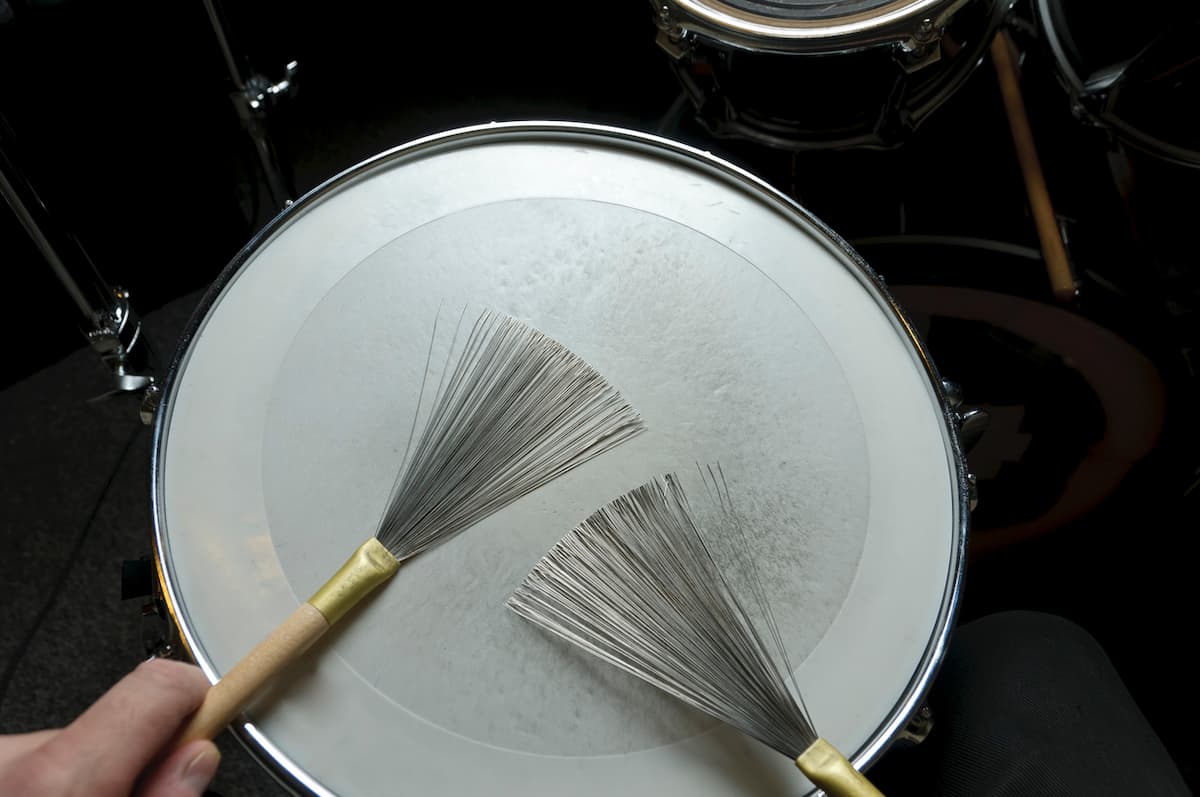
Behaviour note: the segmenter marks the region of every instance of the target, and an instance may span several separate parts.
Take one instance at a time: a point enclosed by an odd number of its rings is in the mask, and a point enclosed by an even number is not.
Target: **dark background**
[[[1105,647],[1138,703],[1194,787],[1195,708],[1188,628],[1194,627],[1197,483],[1196,379],[1191,366],[1199,292],[1193,243],[1198,179],[1188,171],[1136,157],[1137,192],[1123,197],[1114,180],[1109,136],[1075,118],[1023,3],[1017,6],[1012,30],[1024,53],[1024,90],[1056,209],[1066,221],[1081,293],[1075,302],[1059,306],[1049,293],[994,74],[988,62],[899,150],[794,154],[747,142],[715,139],[693,121],[655,35],[647,4],[638,0],[603,5],[480,2],[416,9],[406,4],[241,4],[225,9],[235,49],[255,69],[276,80],[288,60],[300,61],[299,92],[273,115],[276,139],[301,193],[369,156],[414,138],[464,124],[509,119],[560,119],[606,123],[662,133],[740,163],[795,198],[856,245],[903,299],[905,286],[967,287],[1040,305],[1110,332],[1152,365],[1154,379],[1131,371],[1120,407],[1102,400],[1068,354],[927,308],[910,307],[942,372],[962,384],[968,404],[1021,408],[1018,424],[989,433],[991,450],[1009,450],[981,485],[961,620],[1008,608],[1036,609],[1064,615],[1088,629]],[[0,109],[18,136],[25,162],[56,217],[75,231],[108,282],[126,287],[144,316],[202,289],[274,213],[252,150],[228,96],[233,88],[202,3],[9,2],[0,33]],[[8,287],[9,338],[0,387],[28,389],[31,377],[82,346],[74,310],[7,210],[0,212],[0,252]],[[1120,469],[1119,484],[1097,491],[1082,514],[1050,523],[1037,520],[1062,496],[1073,468],[1132,416],[1160,423],[1151,448]],[[40,469],[10,458],[3,478],[10,495],[9,540],[37,513],[79,482],[53,478],[73,433],[47,431]],[[1108,41],[1127,25],[1125,4],[1099,3],[1079,33]],[[41,400],[74,408],[97,392],[78,380]],[[7,442],[38,435],[16,411],[4,419]],[[1196,125],[1193,106],[1158,110],[1179,125]],[[985,239],[1001,246],[948,246],[944,236]],[[116,584],[118,560],[95,565]],[[145,547],[115,554],[135,559],[149,548],[148,526]],[[61,427],[67,412],[37,421]],[[99,363],[73,365],[103,377]],[[133,409],[105,409],[107,419]]]

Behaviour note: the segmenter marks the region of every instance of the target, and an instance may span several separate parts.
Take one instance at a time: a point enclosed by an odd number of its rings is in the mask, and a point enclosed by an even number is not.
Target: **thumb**
[[[220,759],[220,752],[213,742],[199,739],[175,751],[151,772],[138,793],[140,797],[201,797],[215,775]]]

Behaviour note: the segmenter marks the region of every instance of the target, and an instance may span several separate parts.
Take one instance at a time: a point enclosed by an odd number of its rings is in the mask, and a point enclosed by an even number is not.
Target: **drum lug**
[[[1126,62],[1107,69],[1098,71],[1087,77],[1072,100],[1071,110],[1076,119],[1096,127],[1104,127],[1100,119],[1108,112],[1114,92],[1119,89],[1121,81],[1125,78],[1129,64]]]
[[[960,440],[964,451],[968,452],[973,449],[986,431],[989,421],[989,414],[985,409],[977,407],[968,408],[956,412],[959,429]]]
[[[913,716],[897,736],[897,742],[912,745],[918,745],[925,741],[932,729],[934,724],[932,711],[928,705],[923,705]]]
[[[945,24],[936,22],[930,18],[926,18],[921,21],[908,38],[898,43],[893,50],[894,58],[905,71],[910,73],[918,71],[939,61],[942,55],[941,40]]]
[[[139,411],[139,416],[143,424],[148,426],[153,424],[155,416],[161,400],[162,392],[161,385],[156,382],[151,382],[144,390]]]
[[[894,56],[901,67],[907,72],[915,72],[939,61],[942,56],[942,37],[952,17],[971,0],[956,0],[940,10],[937,16],[921,18],[910,32],[907,38],[899,42],[894,49]]]
[[[127,560],[122,563],[121,582],[121,600],[144,598],[140,611],[142,622],[141,636],[144,654],[151,658],[180,658],[180,647],[175,640],[174,626],[170,619],[165,603],[159,593],[154,575],[154,565],[148,556],[135,560]]]
[[[978,507],[978,492],[977,477],[972,473],[966,473],[968,500],[968,509],[973,512]]]
[[[165,616],[165,608],[159,599],[152,599],[143,604],[141,612],[143,623],[142,631],[143,651],[148,657],[178,659],[180,658],[178,646],[172,640],[171,627]]]
[[[941,385],[946,402],[950,409],[957,409],[962,404],[962,392],[961,388],[957,383],[947,379],[943,379]]]
[[[950,380],[942,379],[942,391],[952,419],[957,427],[964,452],[969,452],[980,440],[987,428],[989,420],[989,415],[986,409],[979,407],[964,407],[962,389],[958,384]]]
[[[674,18],[669,4],[656,4],[655,23],[658,30],[656,41],[659,47],[675,60],[682,60],[692,49],[687,29]]]

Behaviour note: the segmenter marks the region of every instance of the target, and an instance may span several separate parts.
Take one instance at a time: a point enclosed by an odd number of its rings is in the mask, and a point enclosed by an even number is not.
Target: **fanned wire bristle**
[[[453,368],[444,374],[434,397],[428,420],[395,484],[375,537],[399,560],[407,559],[467,528],[514,501],[644,430],[641,418],[604,377],[560,343],[514,319],[486,311],[476,321]]]
[[[749,572],[748,596],[767,628],[771,649],[715,560],[704,538],[710,534],[734,536],[744,551],[744,533],[719,470],[703,472],[718,520],[702,532],[677,477],[669,475],[646,484],[607,504],[570,532],[540,561],[507,603],[517,614],[755,738],[793,760],[818,738],[792,678],[783,645],[752,562],[747,557],[742,569]]]

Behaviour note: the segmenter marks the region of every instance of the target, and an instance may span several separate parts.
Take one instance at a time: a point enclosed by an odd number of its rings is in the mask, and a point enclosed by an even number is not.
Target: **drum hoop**
[[[678,12],[684,28],[709,40],[751,51],[789,53],[803,52],[822,53],[844,52],[910,39],[924,19],[930,19],[935,27],[968,0],[893,0],[883,7],[844,16],[817,20],[780,19],[736,8],[718,0],[668,0]]]
[[[1118,92],[1114,92],[1102,108],[1096,109],[1081,101],[1084,94],[1083,79],[1072,64],[1054,22],[1049,0],[1034,0],[1034,14],[1038,29],[1050,50],[1061,85],[1067,92],[1073,108],[1079,110],[1099,126],[1110,130],[1115,137],[1130,147],[1173,164],[1190,168],[1200,168],[1200,152],[1175,145],[1152,136],[1135,127],[1116,114],[1113,106]]]
[[[781,150],[797,152],[859,148],[883,150],[896,148],[962,88],[983,61],[995,32],[1001,28],[1016,0],[978,0],[988,10],[985,25],[969,46],[952,59],[950,68],[943,68],[929,86],[924,88],[919,100],[906,103],[904,98],[883,104],[878,114],[868,122],[830,130],[816,129],[796,129],[781,123],[777,126],[754,115],[752,111],[732,105],[736,114],[733,118],[704,120],[703,125],[717,138],[750,140]],[[673,60],[671,66],[684,88],[685,93],[702,116],[705,103],[720,99],[733,102],[733,98],[726,98],[720,90],[710,94],[710,85],[701,85],[691,77],[685,60]],[[719,50],[728,45],[703,34],[698,34],[701,44]],[[813,53],[813,55],[834,55],[838,53]]]
[[[179,607],[182,603],[169,561],[162,467],[177,383],[199,331],[226,288],[264,244],[291,221],[331,193],[386,164],[393,166],[482,142],[511,141],[592,142],[671,159],[689,165],[752,194],[809,229],[828,251],[838,257],[892,314],[901,332],[916,351],[941,412],[947,447],[954,472],[957,520],[945,588],[933,632],[912,679],[887,714],[884,722],[850,757],[856,768],[867,768],[888,748],[922,704],[943,661],[961,600],[970,516],[970,481],[955,415],[939,373],[907,314],[896,302],[882,280],[850,244],[809,211],[756,176],[705,151],[655,135],[617,127],[585,123],[540,120],[500,122],[462,127],[427,136],[385,151],[356,164],[316,186],[278,214],[243,247],[206,290],[177,343],[163,382],[162,397],[154,422],[150,466],[154,565],[162,601],[187,653],[214,683],[218,675],[210,660],[196,652],[202,650]],[[261,734],[252,723],[239,720],[230,729],[250,754],[287,788],[327,797],[337,797]]]

